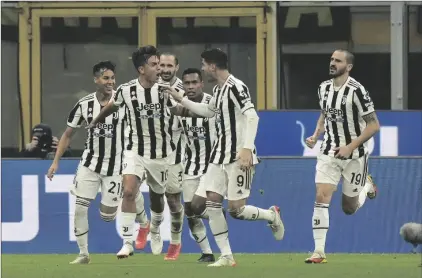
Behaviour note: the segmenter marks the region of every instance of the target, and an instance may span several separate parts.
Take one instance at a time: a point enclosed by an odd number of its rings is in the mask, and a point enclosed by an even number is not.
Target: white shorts
[[[249,197],[252,183],[253,177],[255,173],[255,165],[246,171],[241,170],[238,161],[230,164],[221,165],[213,164],[209,164],[207,172],[205,175],[205,187],[207,191],[215,192],[223,196],[227,195],[227,199],[230,201],[241,200]]]
[[[154,193],[159,194],[164,194],[166,190],[166,186],[169,174],[169,167],[168,158],[152,159],[146,158],[141,156],[134,151],[130,151],[124,150],[123,166],[122,175],[136,175],[142,182],[146,177],[146,183]]]
[[[122,176],[107,176],[99,174],[95,172],[84,166],[80,165],[78,169],[76,174],[74,183],[70,191],[73,195],[84,198],[95,199],[101,187],[101,203],[106,206],[111,207],[117,207],[120,203],[122,197],[123,191],[122,180]]]
[[[183,180],[182,186],[183,190],[183,198],[184,202],[191,202],[195,194],[196,195],[205,198],[207,197],[206,192],[206,190],[204,180],[204,175],[193,176],[191,175],[184,175]]]
[[[318,155],[317,160],[315,182],[316,183],[332,184],[336,186],[339,184],[341,178],[343,177],[343,184],[342,191],[344,195],[351,197],[358,196],[365,184],[368,171],[368,155],[359,158],[343,160],[328,156],[329,155]]]

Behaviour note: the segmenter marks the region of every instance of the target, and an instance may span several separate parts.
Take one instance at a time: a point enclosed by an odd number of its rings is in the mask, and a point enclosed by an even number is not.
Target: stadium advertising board
[[[305,146],[304,140],[313,134],[320,111],[259,111],[260,119],[258,133],[256,141],[257,151],[260,156],[316,156],[322,141],[322,136],[313,150]],[[381,111],[377,113],[381,127],[380,131],[369,142],[369,149],[372,156],[422,156],[422,112],[418,111],[410,112],[396,111]]]
[[[78,160],[65,160],[61,162],[59,171],[51,183],[45,176],[51,161],[33,160],[2,160],[2,252],[10,253],[78,253],[73,230],[74,197],[67,192],[72,183]],[[327,252],[373,252],[378,253],[409,252],[412,248],[399,237],[399,229],[403,223],[414,221],[419,222],[422,218],[422,196],[422,159],[382,158],[371,158],[369,164],[369,170],[374,176],[380,188],[380,194],[374,201],[368,200],[355,216],[347,216],[342,213],[340,202],[340,192],[338,192],[330,207],[330,229],[327,242]],[[314,182],[315,158],[296,158],[294,159],[265,159],[258,165],[256,174],[252,187],[252,194],[249,203],[264,207],[276,204],[280,206],[286,228],[285,239],[280,242],[275,242],[265,222],[254,222],[240,221],[229,218],[231,246],[235,252],[254,253],[285,252],[307,252],[313,249],[313,241],[311,223],[315,191]],[[116,253],[120,248],[122,243],[118,227],[119,218],[114,222],[103,222],[99,215],[99,197],[93,203],[89,211],[89,247],[91,253]],[[185,220],[182,240],[184,253],[199,253],[199,249],[191,238]],[[169,212],[166,206],[165,220],[161,228],[166,250],[170,234]],[[149,200],[146,186],[144,184],[145,204],[149,208]],[[217,250],[212,234],[208,231],[213,250]],[[150,252],[148,244],[145,252]]]

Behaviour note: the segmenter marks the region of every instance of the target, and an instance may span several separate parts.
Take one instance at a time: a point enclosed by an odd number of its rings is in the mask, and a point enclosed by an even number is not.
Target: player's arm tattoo
[[[365,115],[362,117],[364,121],[368,124],[373,122],[377,122],[378,120],[375,112],[371,112],[373,113],[370,113],[366,115]]]

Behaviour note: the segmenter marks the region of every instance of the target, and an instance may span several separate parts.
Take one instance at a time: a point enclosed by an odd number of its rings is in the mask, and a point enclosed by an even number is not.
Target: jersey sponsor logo
[[[146,120],[149,119],[160,118],[163,116],[161,112],[162,106],[160,103],[155,103],[147,104],[141,103],[140,102],[139,107],[136,108],[139,113],[140,113],[139,118],[142,119]],[[153,113],[149,115],[144,113],[149,112],[147,111],[152,111]],[[143,113],[145,114],[140,114]]]
[[[136,109],[140,112],[143,111],[160,110],[162,107],[163,106],[159,103],[152,103],[148,104],[140,103],[138,108]]]
[[[185,127],[185,133],[186,133],[188,138],[192,140],[205,140],[207,139],[207,135],[206,128],[201,126],[191,126],[187,124]]]

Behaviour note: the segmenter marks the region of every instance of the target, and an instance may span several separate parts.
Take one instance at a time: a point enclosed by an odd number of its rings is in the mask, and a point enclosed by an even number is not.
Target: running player
[[[121,174],[122,166],[124,122],[126,118],[125,108],[121,105],[113,114],[98,122],[89,129],[84,152],[80,161],[71,193],[76,196],[76,201],[74,217],[75,236],[81,253],[71,264],[85,264],[90,262],[88,247],[88,209],[91,202],[96,196],[101,187],[102,197],[100,209],[100,216],[105,221],[111,221],[115,219],[123,191]],[[84,123],[89,124],[99,114],[101,109],[108,104],[112,96],[115,83],[115,65],[109,61],[103,61],[93,66],[94,81],[97,86],[97,91],[80,99],[71,111],[67,120],[67,128],[61,137],[55,157],[48,171],[47,176],[51,180],[58,168],[60,158],[68,147],[72,137],[78,128]],[[143,207],[143,199],[142,194],[138,193],[137,200],[138,217],[140,222],[148,222]]]
[[[317,158],[315,182],[316,186],[316,198],[312,221],[313,232],[315,247],[313,255],[305,260],[306,263],[326,263],[325,247],[326,237],[329,226],[329,205],[339,182],[343,177],[342,196],[342,209],[348,215],[354,214],[364,203],[367,197],[371,199],[376,197],[377,189],[368,173],[368,155],[367,142],[379,129],[379,123],[374,109],[374,105],[367,90],[353,78],[349,76],[354,64],[354,55],[347,50],[336,50],[331,57],[329,74],[332,79],[322,82],[318,89],[319,103],[322,110],[313,136],[307,138],[306,143],[309,147],[313,148],[319,136],[324,132],[324,139],[320,153]]]
[[[209,219],[206,210],[206,194],[205,185],[203,181],[204,174],[206,173],[211,152],[211,148],[215,138],[215,118],[208,118],[182,117],[182,123],[186,140],[186,157],[184,161],[183,192],[184,205],[189,227],[193,237],[201,248],[202,254],[197,262],[214,262],[215,258],[212,252],[206,233],[206,228],[201,218]],[[201,70],[193,68],[188,68],[183,72],[182,77],[185,94],[191,101],[208,104],[212,97],[208,94],[203,92],[203,83]]]
[[[206,205],[210,226],[222,255],[215,263],[208,265],[212,267],[231,266],[236,266],[228,239],[228,226],[222,210],[223,196],[227,195],[229,212],[232,217],[241,220],[264,220],[268,222],[276,240],[281,240],[284,235],[284,228],[278,206],[272,206],[268,210],[245,204],[249,195],[256,164],[258,160],[254,144],[259,119],[251,100],[248,87],[240,80],[231,75],[228,70],[228,55],[219,49],[205,50],[201,55],[202,59],[202,70],[207,76],[210,82],[218,82],[213,91],[213,96],[208,104],[194,102],[190,100],[171,88],[166,89],[174,99],[195,114],[210,118],[215,116],[217,137],[211,152],[209,164],[204,181],[207,193]]]
[[[182,127],[178,117],[171,114],[169,121],[169,132],[173,141],[176,146],[176,150],[169,157],[170,164],[166,189],[165,193],[171,216],[171,239],[165,259],[166,260],[177,260],[181,249],[181,239],[184,215],[184,210],[181,199],[183,167],[182,162],[183,147],[181,134],[182,132]],[[179,68],[179,64],[176,55],[169,53],[162,53],[160,56],[160,77],[159,84],[165,83],[181,93],[183,90],[183,85],[181,80],[176,75]],[[160,233],[151,233],[151,241],[155,242],[158,247],[162,242]],[[160,248],[153,251],[160,251],[160,253],[153,253],[157,255],[161,253]]]
[[[142,245],[146,244],[146,237],[149,230],[153,234],[159,234],[160,226],[163,220],[164,202],[164,195],[167,182],[169,166],[169,157],[175,150],[175,146],[171,139],[170,130],[170,113],[168,108],[173,105],[168,96],[161,91],[157,82],[159,77],[159,52],[154,46],[145,46],[140,48],[132,54],[132,60],[139,77],[122,85],[118,88],[113,100],[105,107],[93,122],[95,123],[110,114],[122,104],[127,108],[128,118],[128,127],[125,133],[125,144],[122,173],[123,177],[124,192],[122,206],[122,214],[121,225],[123,237],[123,246],[117,254],[117,258],[126,258],[133,254],[133,231],[136,214],[135,199],[136,194],[139,190],[140,183],[145,177],[149,188],[151,207],[151,225],[141,229],[143,234]],[[158,254],[162,252],[163,242],[160,236],[159,241],[151,240],[151,248],[153,253]]]

